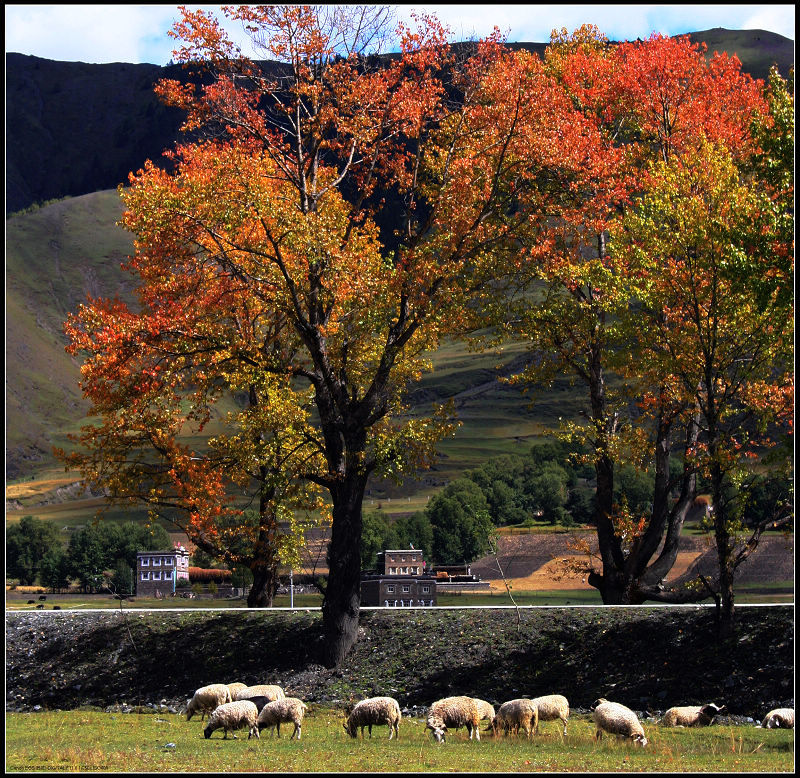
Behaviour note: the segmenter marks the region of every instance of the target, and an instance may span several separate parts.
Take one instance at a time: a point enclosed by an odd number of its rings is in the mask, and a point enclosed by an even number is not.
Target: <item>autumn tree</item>
[[[735,570],[754,549],[767,526],[777,526],[791,520],[791,506],[783,499],[777,511],[748,529],[744,521],[749,483],[756,473],[754,465],[792,429],[793,409],[793,307],[786,294],[785,254],[768,238],[773,214],[765,203],[760,181],[745,181],[725,146],[701,140],[696,150],[654,165],[645,197],[623,220],[618,247],[630,270],[631,293],[639,303],[640,341],[644,358],[656,371],[679,403],[696,414],[699,433],[690,457],[710,483],[712,518],[718,558],[723,630],[731,631],[733,620]]]
[[[586,389],[586,419],[565,420],[562,434],[590,447],[596,482],[595,517],[603,571],[591,571],[587,580],[599,589],[605,603],[636,603],[649,599],[677,601],[698,596],[691,591],[664,592],[663,581],[676,559],[680,531],[696,490],[696,466],[690,457],[699,432],[693,412],[670,394],[666,375],[647,371],[647,406],[631,400],[643,396],[638,347],[638,322],[626,278],[631,271],[609,243],[609,232],[619,215],[628,211],[643,194],[644,171],[652,159],[668,160],[693,147],[699,137],[709,135],[746,151],[753,108],[760,105],[756,85],[739,70],[738,61],[721,55],[706,61],[703,50],[685,38],[652,37],[647,41],[611,46],[598,30],[585,27],[571,35],[556,32],[545,56],[548,71],[568,100],[570,131],[560,140],[558,160],[547,183],[552,210],[548,255],[530,268],[536,294],[531,305],[523,298],[514,331],[529,341],[535,357],[521,379],[529,383],[547,383],[560,373],[570,374]],[[625,463],[654,471],[652,509],[645,514],[615,500],[615,476]]]
[[[434,443],[452,428],[446,411],[415,418],[407,412],[404,391],[429,365],[426,355],[443,334],[470,327],[485,292],[536,225],[536,165],[520,163],[525,149],[550,147],[551,124],[542,110],[547,83],[533,57],[505,53],[494,39],[476,46],[472,56],[456,62],[442,27],[430,16],[418,18],[415,29],[400,26],[401,54],[383,60],[368,55],[372,42],[386,30],[383,7],[238,6],[224,13],[242,22],[269,62],[253,62],[240,55],[211,14],[184,9],[173,34],[184,43],[175,56],[204,75],[202,81],[161,83],[161,97],[187,111],[186,127],[199,137],[170,151],[171,172],[149,163],[130,180],[123,223],[137,238],[130,266],[140,279],[140,309],[94,300],[69,322],[73,351],[89,353],[82,380],[101,422],[85,431],[82,462],[87,478],[104,484],[112,497],[142,499],[186,514],[186,525],[201,546],[243,529],[230,487],[256,483],[253,502],[268,537],[296,507],[313,507],[321,489],[329,501],[332,525],[323,613],[325,664],[339,665],[357,637],[363,494],[369,477],[412,472],[429,460]],[[214,409],[231,392],[245,407],[227,416]]]

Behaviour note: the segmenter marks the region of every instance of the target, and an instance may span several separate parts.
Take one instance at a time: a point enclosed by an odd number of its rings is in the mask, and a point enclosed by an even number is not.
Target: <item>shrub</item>
[[[206,589],[207,589],[208,593],[212,595],[212,596],[216,594],[218,590],[218,586],[212,579],[207,585]]]
[[[207,583],[212,581],[216,583],[230,583],[232,576],[231,570],[226,570],[211,568],[200,568],[190,566],[188,570],[190,581],[193,582]]]

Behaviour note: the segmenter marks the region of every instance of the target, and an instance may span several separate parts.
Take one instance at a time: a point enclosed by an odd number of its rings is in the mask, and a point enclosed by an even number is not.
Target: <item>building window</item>
[[[142,572],[141,575],[141,579],[142,581],[149,580],[150,578],[150,573],[148,572]]]
[[[158,572],[154,572],[153,575],[153,580],[161,580],[161,573],[160,571]]]
[[[144,557],[140,559],[141,565],[142,566],[149,566],[149,558]]]
[[[161,564],[161,559],[159,558],[153,558],[152,563],[153,561],[153,566],[160,566]]]
[[[164,580],[171,580],[172,578],[172,571],[164,571],[163,576]]]
[[[402,588],[402,589],[404,593],[408,593],[410,592],[410,588],[408,585],[404,585]]]
[[[173,564],[173,559],[171,558],[165,558],[164,562],[165,566],[172,566]]]
[[[422,592],[425,593],[429,593],[430,591],[430,587],[428,586],[423,585],[422,588]]]
[[[387,593],[394,593],[395,589],[394,585],[388,585],[387,588]]]
[[[389,607],[389,602],[390,601],[386,600],[384,602],[384,607]]]

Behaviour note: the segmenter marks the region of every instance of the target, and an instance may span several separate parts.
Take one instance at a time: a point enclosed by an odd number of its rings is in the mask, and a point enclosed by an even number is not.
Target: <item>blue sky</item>
[[[449,27],[455,40],[485,36],[496,24],[510,41],[547,42],[552,29],[564,27],[571,31],[585,23],[594,24],[612,40],[646,38],[653,32],[673,35],[719,27],[731,29],[760,29],[778,33],[794,41],[795,4],[761,5],[720,4],[716,5],[500,5],[478,4],[426,5],[396,4],[400,18],[408,19],[412,10],[432,11]],[[171,59],[174,43],[165,34],[178,16],[177,5],[40,5],[6,4],[5,9],[5,34],[6,52],[16,52],[57,60],[96,63],[119,62],[165,64]],[[240,27],[230,26],[228,31],[248,55],[253,53],[245,46]],[[219,6],[188,6],[216,10]]]

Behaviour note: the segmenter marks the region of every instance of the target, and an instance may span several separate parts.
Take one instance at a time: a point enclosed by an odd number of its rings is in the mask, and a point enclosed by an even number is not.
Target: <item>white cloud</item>
[[[795,5],[530,5],[428,5],[402,4],[397,7],[400,18],[409,19],[412,8],[435,14],[452,30],[454,40],[487,36],[495,25],[513,41],[548,42],[552,29],[565,27],[570,31],[585,23],[594,24],[613,40],[644,38],[654,31],[671,35],[717,27],[736,29],[764,29],[794,39]],[[170,59],[175,43],[165,35],[179,15],[176,5],[5,5],[6,50],[64,61],[153,63],[164,64]],[[240,24],[224,22],[223,26],[247,54],[251,54]],[[222,19],[218,6],[190,6],[212,10]]]
[[[153,42],[159,42],[168,48],[164,34],[177,16],[176,6],[100,5],[7,6],[5,8],[6,34],[6,49],[64,61],[79,61],[95,63],[110,62],[125,62],[134,63],[147,61],[146,54],[152,50]]]

